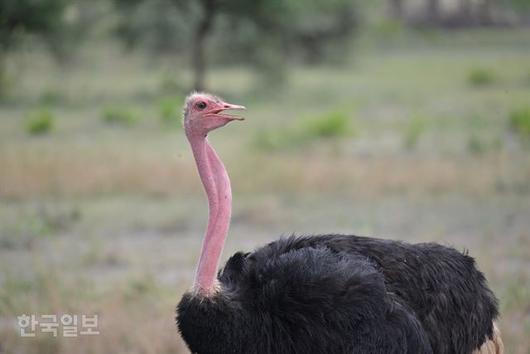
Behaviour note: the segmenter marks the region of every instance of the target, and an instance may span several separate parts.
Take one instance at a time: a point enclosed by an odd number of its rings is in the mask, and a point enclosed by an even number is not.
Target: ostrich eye
[[[200,110],[202,110],[206,108],[207,106],[207,104],[203,101],[199,102],[196,105],[196,107]]]

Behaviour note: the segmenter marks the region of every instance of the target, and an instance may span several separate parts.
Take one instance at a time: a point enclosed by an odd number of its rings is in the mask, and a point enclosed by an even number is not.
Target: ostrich
[[[337,234],[280,238],[252,252],[236,252],[218,273],[218,263],[229,227],[231,212],[231,186],[225,167],[207,139],[209,132],[241,117],[229,114],[225,110],[244,110],[243,106],[230,104],[215,96],[204,93],[194,93],[186,98],[184,110],[184,126],[208,200],[209,218],[192,290],[184,294],[177,308],[177,326],[190,350],[195,353],[360,353],[379,354],[400,353],[419,354],[480,353],[501,354],[504,348],[494,321],[498,315],[498,304],[483,275],[476,267],[474,259],[451,248],[432,243],[411,244],[381,239]]]

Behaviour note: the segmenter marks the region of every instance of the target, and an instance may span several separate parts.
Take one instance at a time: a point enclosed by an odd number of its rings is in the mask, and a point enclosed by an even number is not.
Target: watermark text
[[[98,315],[80,315],[64,314],[60,315],[54,314],[45,314],[41,315],[29,314],[18,315],[17,318],[21,337],[34,337],[39,333],[48,333],[53,336],[74,337],[81,335],[96,335],[100,334],[98,327]]]

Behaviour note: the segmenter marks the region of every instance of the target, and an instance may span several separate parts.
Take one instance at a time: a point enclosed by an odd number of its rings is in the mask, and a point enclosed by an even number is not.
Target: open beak
[[[212,111],[211,113],[215,114],[219,117],[221,117],[227,119],[231,121],[233,120],[237,120],[241,121],[245,118],[237,115],[228,114],[224,113],[221,113],[228,110],[246,110],[246,107],[241,105],[237,105],[224,102],[223,101],[222,106],[223,107]]]

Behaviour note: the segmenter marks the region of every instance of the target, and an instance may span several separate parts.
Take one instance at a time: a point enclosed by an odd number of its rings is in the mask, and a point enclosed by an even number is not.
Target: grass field
[[[285,234],[339,232],[393,238],[414,242],[435,241],[471,252],[502,303],[500,325],[508,354],[530,354],[530,134],[510,122],[510,116],[530,106],[530,32],[506,30],[499,32],[464,32],[444,34],[410,35],[373,42],[361,37],[354,56],[337,67],[291,67],[286,87],[266,91],[250,68],[215,68],[210,74],[211,90],[248,107],[247,119],[212,134],[211,140],[225,161],[233,182],[234,218],[223,258],[236,250],[252,248]],[[25,68],[12,92],[0,106],[0,353],[187,353],[174,325],[174,309],[182,293],[190,284],[207,216],[207,205],[179,120],[185,70],[159,65],[137,55],[125,55],[108,45],[97,51],[87,50],[75,67],[65,70],[54,65],[38,52],[23,53],[14,61]],[[16,327],[17,314],[99,314],[99,336],[57,337],[45,333],[34,338],[21,338]]]

